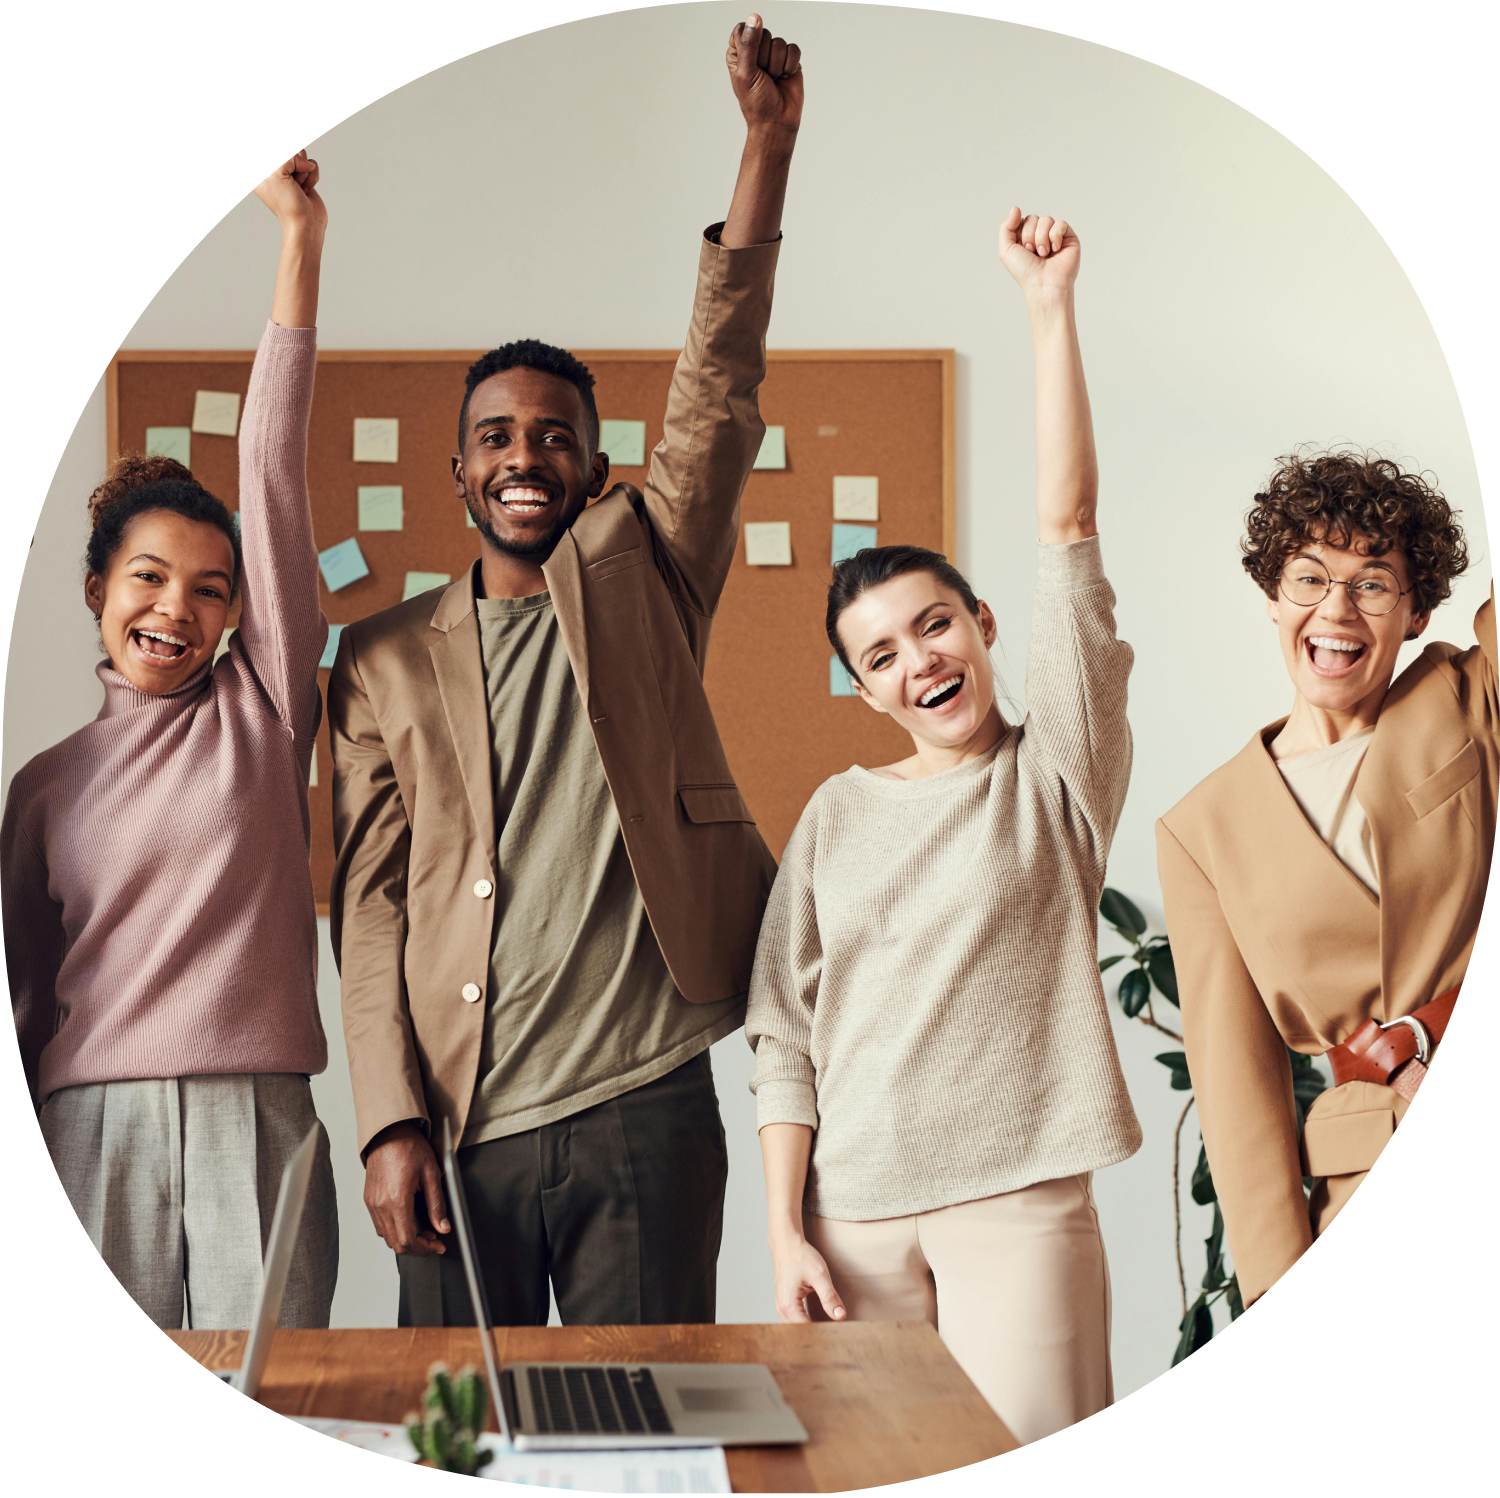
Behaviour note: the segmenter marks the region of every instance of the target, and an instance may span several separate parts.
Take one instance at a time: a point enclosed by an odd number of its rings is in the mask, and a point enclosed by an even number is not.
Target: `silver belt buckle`
[[[1418,1050],[1416,1058],[1423,1066],[1428,1065],[1432,1051],[1431,1037],[1423,1024],[1413,1016],[1404,1016],[1379,1026],[1382,1031],[1389,1030],[1399,1025],[1404,1025],[1410,1028],[1416,1040]]]

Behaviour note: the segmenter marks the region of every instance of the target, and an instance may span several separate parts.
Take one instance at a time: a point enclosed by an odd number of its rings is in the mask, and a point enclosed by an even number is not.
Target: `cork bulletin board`
[[[752,472],[742,500],[741,522],[788,522],[791,540],[791,566],[749,566],[742,534],[712,635],[705,684],[732,769],[770,847],[778,858],[808,797],[825,778],[854,764],[885,764],[910,752],[907,736],[854,697],[832,695],[824,615],[831,560],[834,475],[876,476],[879,489],[878,542],[915,542],[954,555],[954,357],[948,349],[888,351],[772,351],[760,397],[762,419],[785,428],[786,467]],[[407,571],[461,574],[478,554],[478,542],[449,476],[464,372],[480,351],[320,352],[309,438],[309,478],[316,541],[320,550],[356,537],[370,574],[331,593],[320,580],[323,610],[332,623],[349,623],[400,601]],[[110,455],[145,450],[147,427],[190,427],[198,390],[245,394],[254,352],[121,351],[106,375]],[[675,351],[577,351],[594,374],[601,419],[645,421],[645,455],[659,442]],[[310,792],[313,886],[324,909],[332,872],[331,763],[325,715]],[[238,505],[237,444],[233,437],[192,432],[190,465],[196,477],[232,509]],[[359,530],[358,488],[401,485],[404,515],[400,530]],[[355,418],[398,418],[398,462],[354,461]],[[611,476],[643,488],[646,468],[612,463]]]

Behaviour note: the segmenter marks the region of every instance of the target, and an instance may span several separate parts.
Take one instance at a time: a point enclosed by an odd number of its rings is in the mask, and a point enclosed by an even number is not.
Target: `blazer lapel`
[[[583,597],[582,564],[576,540],[570,529],[560,540],[542,569],[552,601],[562,639],[569,656],[580,697],[587,711],[590,699],[589,666]]]
[[[430,622],[440,635],[430,648],[435,677],[475,826],[493,874],[496,854],[492,756],[489,715],[478,621],[474,606],[472,568],[446,589]]]

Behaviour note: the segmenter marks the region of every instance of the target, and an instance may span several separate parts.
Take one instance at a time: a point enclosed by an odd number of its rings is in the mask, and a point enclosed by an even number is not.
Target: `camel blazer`
[[[711,624],[736,546],[740,495],[765,430],[757,410],[779,243],[726,250],[712,228],[703,242],[690,331],[669,390],[664,439],[651,456],[644,493],[619,483],[580,515],[543,568],[577,686],[586,707],[644,905],[673,978],[685,999],[705,1004],[745,993],[774,864],[731,774],[701,682]],[[327,689],[334,776],[335,870],[331,894],[331,935],[341,974],[343,1014],[361,1150],[390,1123],[448,1117],[461,1137],[476,1081],[499,885],[488,704],[471,569],[439,594],[427,593],[345,629]]]
[[[1500,736],[1494,596],[1474,621],[1479,645],[1467,651],[1433,643],[1391,684],[1354,787],[1372,831],[1380,899],[1349,872],[1308,822],[1278,772],[1266,744],[1285,719],[1257,733],[1238,755],[1203,781],[1157,823],[1159,870],[1178,978],[1186,1053],[1203,1135],[1242,1293],[1247,1304],[1279,1278],[1335,1213],[1390,1138],[1406,1102],[1386,1086],[1357,1081],[1321,1094],[1310,1110],[1299,1155],[1290,1066],[1283,1046],[1315,1056],[1344,1041],[1369,1017],[1384,1022],[1408,1013],[1463,981],[1486,889],[1494,839]],[[1322,1178],[1308,1212],[1303,1193],[1303,1174]]]

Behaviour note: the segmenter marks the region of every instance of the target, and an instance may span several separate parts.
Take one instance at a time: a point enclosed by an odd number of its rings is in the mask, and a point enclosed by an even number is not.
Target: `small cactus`
[[[476,1449],[488,1405],[484,1384],[473,1367],[462,1367],[454,1380],[444,1364],[435,1362],[429,1370],[429,1383],[423,1397],[423,1413],[409,1413],[404,1423],[419,1458],[440,1469],[472,1476],[491,1461],[493,1453]]]

